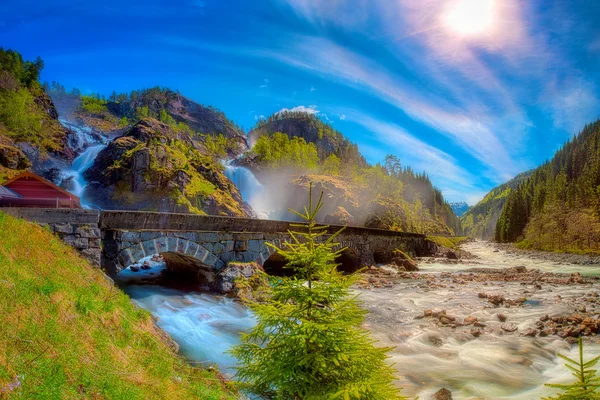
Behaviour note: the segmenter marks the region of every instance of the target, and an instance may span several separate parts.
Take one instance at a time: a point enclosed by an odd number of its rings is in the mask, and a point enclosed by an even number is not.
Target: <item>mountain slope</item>
[[[460,218],[462,228],[465,235],[482,240],[494,240],[496,224],[508,197],[511,191],[530,176],[532,172],[528,171],[520,174],[511,180],[493,189],[476,205],[472,207],[464,214]]]
[[[70,132],[59,123],[56,109],[51,99],[44,91],[38,80],[39,74],[43,67],[41,58],[34,61],[25,61],[18,52],[11,50],[5,50],[0,47],[0,182],[8,177],[13,176],[33,164],[35,168],[39,168],[53,159],[64,161],[71,161],[75,155],[74,151],[69,147],[69,136]]]
[[[600,120],[584,127],[582,131],[558,151],[552,159],[533,171],[530,178],[521,183],[508,197],[496,229],[496,240],[504,242],[522,241],[521,246],[545,250],[573,251],[578,252],[600,252]]]
[[[0,327],[0,397],[4,399],[174,399],[234,399],[224,389],[215,373],[193,368],[170,349],[170,341],[155,325],[150,314],[134,305],[128,297],[109,282],[101,271],[93,267],[72,249],[41,227],[0,213],[0,308],[3,312]]]
[[[346,139],[344,135],[319,119],[316,115],[304,112],[283,111],[274,114],[267,119],[259,121],[255,127],[248,134],[251,143],[255,144],[261,136],[268,136],[278,132],[284,133],[290,138],[297,137],[302,138],[308,143],[314,143],[317,148],[319,157],[322,161],[332,154],[334,154],[344,162],[359,166],[366,166],[366,162],[355,144]]]
[[[300,112],[280,112],[261,122],[251,131],[250,136],[253,147],[239,162],[257,172],[268,194],[264,200],[275,213],[272,218],[287,219],[294,217],[285,210],[302,208],[299,199],[306,198],[309,180],[314,183],[316,191],[325,191],[326,204],[321,214],[325,223],[360,225],[376,228],[429,233],[460,234],[460,223],[450,206],[424,173],[415,173],[410,167],[402,166],[398,158],[391,155],[386,157],[382,164],[368,165],[356,146],[341,133],[323,122],[316,115]]]
[[[217,136],[221,135],[230,142],[231,153],[236,155],[248,149],[247,137],[243,131],[221,111],[209,106],[203,106],[170,89],[157,87],[118,94],[114,93],[107,99],[97,95],[82,95],[78,88],[68,92],[57,81],[46,85],[47,89],[52,96],[61,112],[73,120],[82,119],[86,124],[106,133],[121,133],[142,118],[154,118],[171,125],[186,126],[191,132],[203,135]]]
[[[94,163],[85,173],[86,179],[90,182],[91,188],[87,193],[95,204],[103,208],[155,210],[170,212],[182,212],[205,213],[215,215],[246,216],[251,213],[243,202],[237,187],[223,175],[223,168],[208,152],[203,143],[196,141],[186,130],[178,131],[171,126],[151,118],[144,118],[120,137],[111,142],[108,147],[99,153]]]

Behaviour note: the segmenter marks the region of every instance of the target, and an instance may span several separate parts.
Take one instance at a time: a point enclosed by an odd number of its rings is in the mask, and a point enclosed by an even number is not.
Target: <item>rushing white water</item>
[[[536,399],[556,393],[555,389],[544,387],[546,382],[561,383],[572,381],[572,377],[556,354],[576,355],[576,348],[557,336],[539,337],[525,337],[520,335],[544,314],[563,314],[569,311],[568,302],[598,289],[598,285],[562,285],[546,284],[539,290],[517,282],[468,282],[459,285],[453,282],[454,274],[440,285],[429,285],[423,280],[405,280],[390,288],[359,291],[364,307],[369,310],[365,325],[381,345],[394,347],[390,354],[398,373],[398,384],[406,395],[428,399],[443,386],[452,391],[454,399],[500,399],[523,400]],[[192,360],[203,363],[215,363],[229,376],[236,361],[224,353],[239,341],[239,332],[246,332],[254,326],[255,321],[250,312],[238,303],[222,297],[201,293],[190,293],[154,286],[129,286],[124,288],[138,304],[158,317],[158,324],[180,344],[182,354]],[[571,272],[576,270],[589,275],[600,275],[600,267],[587,267],[557,264],[546,261],[515,257],[502,252],[494,252],[490,245],[483,243],[467,244],[467,250],[480,256],[478,268],[498,269],[519,265],[554,272]],[[444,309],[447,313],[460,319],[471,315],[487,325],[484,334],[477,338],[470,333],[472,326],[452,328],[439,326],[431,319],[414,319],[426,309]],[[528,300],[523,307],[496,308],[478,297],[478,292],[501,293],[507,298],[522,297],[525,290]],[[467,264],[424,264],[420,266],[424,275],[463,270],[475,267]],[[497,315],[500,311],[519,328],[516,333],[502,332]],[[586,341],[586,358],[600,354],[600,344],[597,338],[589,337]]]
[[[233,160],[224,161],[225,170],[225,174],[236,186],[240,192],[243,200],[251,206],[258,218],[269,219],[270,213],[270,209],[268,199],[265,192],[265,188],[251,171],[245,167],[233,165]]]
[[[167,332],[179,344],[181,353],[191,360],[207,365],[216,364],[223,373],[232,376],[235,371],[236,359],[225,352],[240,341],[240,333],[249,331],[256,323],[252,314],[241,304],[225,297],[202,293],[187,293],[182,291],[156,286],[143,286],[131,285],[124,289],[138,305],[151,312],[158,320],[158,325]]]
[[[84,177],[84,172],[90,168],[100,151],[101,151],[107,146],[103,144],[97,144],[99,145],[90,146],[85,150],[74,160],[70,170],[64,173],[73,177],[73,187],[72,192],[81,199],[82,206],[85,207],[90,206],[84,201],[85,193],[85,189],[88,183]]]
[[[117,281],[122,284],[138,283],[156,278],[166,271],[166,263],[162,257],[156,258],[152,255],[143,258],[134,264],[127,267],[120,272],[117,277]]]
[[[73,150],[78,152],[83,150],[87,147],[98,143],[98,137],[93,134],[92,128],[86,125],[78,124],[70,121],[63,118],[59,118],[59,122],[65,127],[75,133],[74,135],[69,135],[69,145]]]
[[[69,144],[72,149],[76,151],[81,151],[80,155],[75,158],[70,168],[66,169],[62,171],[65,177],[72,177],[72,182],[73,186],[70,191],[78,197],[79,197],[83,208],[89,208],[93,206],[86,201],[85,190],[88,183],[84,177],[84,173],[93,163],[100,151],[106,147],[104,140],[93,134],[92,129],[88,126],[74,123],[64,119],[59,119],[62,125],[71,130],[75,134],[69,136]]]
[[[597,285],[573,285],[563,286],[546,284],[539,290],[519,282],[469,282],[457,285],[450,277],[439,286],[415,280],[405,281],[391,288],[361,291],[361,299],[368,310],[367,327],[382,345],[395,347],[390,356],[398,371],[398,385],[404,388],[404,393],[426,399],[442,387],[450,389],[455,399],[536,399],[556,393],[555,389],[545,387],[544,382],[563,383],[572,381],[572,377],[556,354],[576,355],[576,349],[557,336],[539,337],[520,336],[544,315],[563,315],[573,311],[568,305],[569,301],[579,299],[586,293],[599,290]],[[503,252],[494,252],[490,244],[474,243],[466,246],[469,251],[479,255],[481,264],[474,267],[496,269],[521,265],[531,269],[568,273],[576,271],[589,275],[600,275],[600,267],[586,267],[553,264],[547,261],[508,256]],[[414,319],[427,309],[442,309],[459,320],[470,315],[486,324],[485,333],[476,339],[470,332],[471,327],[439,327],[433,319]],[[496,308],[477,296],[479,292],[499,294],[512,299],[523,297],[524,291],[528,300],[523,307]],[[421,264],[424,275],[473,268],[474,265]],[[586,338],[586,358],[600,354],[600,344],[596,338]],[[519,328],[515,333],[503,332],[497,313],[502,313]]]

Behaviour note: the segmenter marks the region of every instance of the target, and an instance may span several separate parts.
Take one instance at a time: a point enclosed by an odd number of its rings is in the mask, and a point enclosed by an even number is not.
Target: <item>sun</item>
[[[493,30],[496,20],[496,0],[453,0],[446,9],[442,17],[445,26],[457,35],[468,37],[477,36],[489,33]]]

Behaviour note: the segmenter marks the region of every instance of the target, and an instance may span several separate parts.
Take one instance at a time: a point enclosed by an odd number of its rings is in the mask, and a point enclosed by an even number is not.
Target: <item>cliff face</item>
[[[238,189],[223,175],[223,167],[211,157],[207,156],[202,144],[194,140],[187,134],[175,131],[168,125],[153,119],[147,118],[137,123],[122,136],[114,140],[107,148],[100,152],[91,168],[86,171],[85,176],[92,188],[88,192],[94,203],[103,208],[151,210],[174,212],[206,213],[216,215],[247,216],[252,213],[242,199]]]

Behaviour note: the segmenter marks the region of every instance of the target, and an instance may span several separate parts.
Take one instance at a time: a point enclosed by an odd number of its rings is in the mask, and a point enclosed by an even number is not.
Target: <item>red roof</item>
[[[27,171],[3,183],[2,186],[19,195],[21,198],[10,198],[0,197],[0,206],[25,207],[54,208],[80,208],[80,199],[76,196],[61,188],[49,181],[31,172]]]

